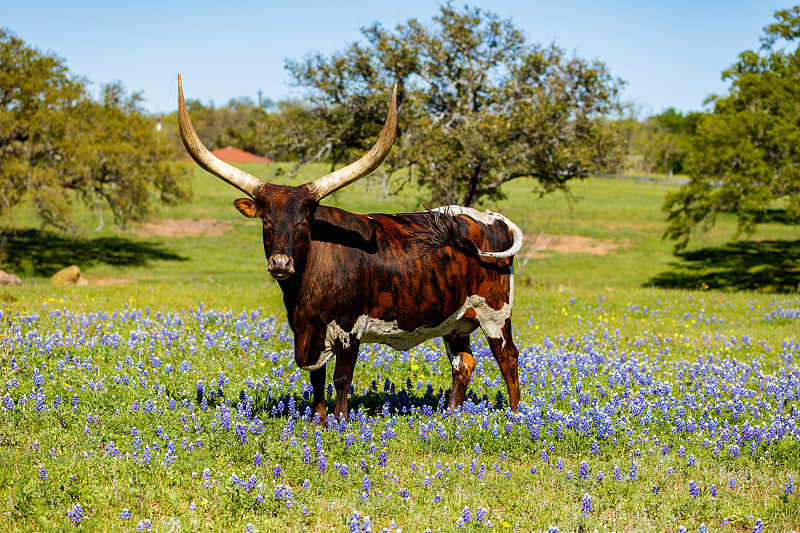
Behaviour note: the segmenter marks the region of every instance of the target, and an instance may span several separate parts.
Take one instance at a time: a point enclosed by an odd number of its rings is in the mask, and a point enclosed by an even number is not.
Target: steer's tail
[[[523,240],[523,234],[519,227],[503,215],[489,211],[481,212],[472,208],[454,205],[435,208],[430,210],[432,216],[429,225],[432,240],[427,242],[429,246],[444,245],[454,246],[481,257],[497,259],[513,257],[521,248]],[[509,248],[501,251],[484,251],[465,235],[458,223],[458,216],[464,216],[491,228],[498,222],[504,224],[512,235],[513,242]]]

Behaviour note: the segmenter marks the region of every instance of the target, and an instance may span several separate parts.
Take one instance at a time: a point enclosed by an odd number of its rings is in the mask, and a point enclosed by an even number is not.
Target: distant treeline
[[[315,108],[312,103],[300,101],[264,101],[260,107],[249,97],[232,98],[226,105],[203,104],[197,100],[188,100],[187,104],[193,123],[204,142],[211,150],[231,146],[279,161],[302,162],[314,160],[331,163],[332,154],[321,133],[336,127],[329,121],[338,114],[328,109]],[[630,117],[614,120],[613,124],[622,138],[623,156],[609,172],[619,174],[630,173],[640,175],[662,174],[667,175],[686,173],[685,159],[691,148],[691,141],[705,112],[680,112],[672,107],[659,114],[643,118]],[[177,111],[163,118],[164,133],[177,158],[185,158],[186,154],[177,132]],[[353,146],[351,155],[356,156],[360,146]],[[314,149],[310,139],[318,139],[319,143]]]

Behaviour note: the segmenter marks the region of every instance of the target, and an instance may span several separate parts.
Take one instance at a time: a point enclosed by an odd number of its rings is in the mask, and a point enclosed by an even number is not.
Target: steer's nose
[[[269,258],[268,265],[268,270],[275,279],[282,280],[287,278],[294,273],[293,259],[285,254],[275,254]]]

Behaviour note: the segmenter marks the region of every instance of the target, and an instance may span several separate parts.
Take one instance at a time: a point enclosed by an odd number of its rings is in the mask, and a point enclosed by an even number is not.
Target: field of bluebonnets
[[[194,204],[161,212],[162,218],[217,217],[231,222],[226,234],[161,238],[123,233],[114,228],[70,242],[29,229],[11,236],[7,263],[31,274],[26,285],[0,290],[0,404],[0,526],[3,530],[204,531],[460,531],[790,531],[799,528],[800,386],[800,297],[774,293],[768,279],[742,293],[712,283],[737,276],[674,257],[658,236],[659,202],[669,184],[589,180],[575,189],[585,199],[573,205],[554,197],[533,201],[513,195],[506,206],[495,206],[523,224],[527,233],[581,234],[625,243],[606,255],[540,251],[541,258],[519,257],[514,317],[522,393],[520,413],[508,411],[505,386],[481,335],[472,338],[477,367],[462,410],[445,411],[450,384],[449,364],[436,340],[403,353],[378,345],[363,345],[350,398],[351,418],[318,428],[310,416],[308,376],[293,363],[292,342],[277,288],[264,271],[259,229],[237,219],[224,190],[199,175]],[[77,254],[85,261],[88,287],[52,288],[34,265]],[[374,190],[361,189],[334,200],[361,212],[406,208]],[[81,250],[95,249],[99,239],[108,248],[118,242],[149,255],[143,260],[93,260]],[[693,250],[722,249],[724,226]],[[37,237],[50,243],[23,254],[13,249]],[[663,279],[683,280],[680,291],[658,287]],[[780,238],[787,229],[774,225],[765,229],[769,238]],[[752,265],[748,283],[773,265]]]

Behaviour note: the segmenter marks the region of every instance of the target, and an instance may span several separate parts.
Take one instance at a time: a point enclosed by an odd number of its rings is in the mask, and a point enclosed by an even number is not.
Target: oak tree
[[[800,73],[800,6],[775,12],[775,22],[764,29],[760,49],[742,52],[737,62],[723,73],[723,78],[731,83],[727,94],[710,96],[714,111],[701,116],[685,163],[690,179],[689,183],[667,197],[664,207],[668,214],[668,225],[665,236],[676,241],[677,248],[685,248],[695,229],[712,227],[719,213],[728,212],[736,214],[738,224],[737,235],[751,233],[770,210],[777,207],[785,211],[786,219],[800,221]]]
[[[286,64],[297,84],[310,89],[310,96],[319,107],[329,110],[327,135],[334,161],[343,161],[350,150],[360,151],[367,147],[381,128],[388,90],[398,83],[399,136],[389,160],[392,169],[405,169],[428,191],[433,202],[473,205],[483,199],[501,199],[503,183],[522,177],[534,177],[539,193],[566,188],[569,181],[619,166],[622,141],[614,124],[606,118],[618,111],[621,80],[614,79],[601,61],[570,57],[558,46],[533,44],[512,23],[491,12],[469,7],[459,10],[446,3],[428,26],[413,18],[389,30],[377,23],[361,29],[366,42],[356,42],[344,51],[328,56],[318,54]]]
[[[139,95],[129,95],[119,83],[104,86],[97,101],[88,96],[86,81],[71,74],[61,58],[49,53],[43,53],[27,44],[7,30],[0,29],[0,215],[6,214],[28,195],[43,224],[74,231],[73,200],[78,197],[91,206],[108,206],[118,222],[138,219],[149,213],[154,197],[170,203],[187,196],[188,191],[182,179],[183,169],[169,157],[169,149],[160,141],[154,120],[141,112]]]

